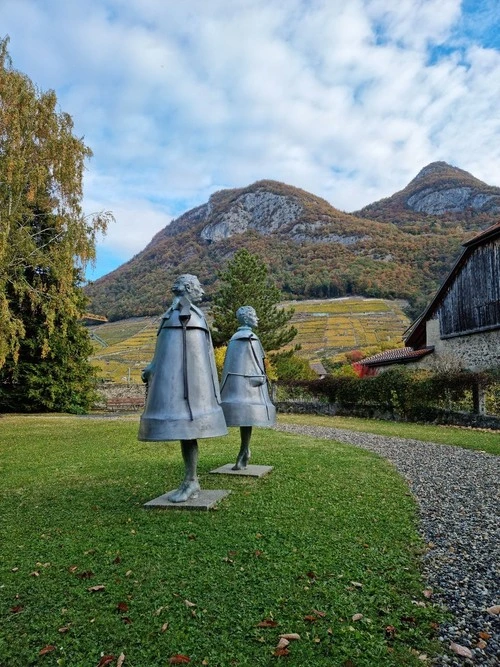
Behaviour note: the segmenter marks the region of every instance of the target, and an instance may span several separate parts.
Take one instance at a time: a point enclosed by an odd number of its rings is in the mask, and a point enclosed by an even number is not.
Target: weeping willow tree
[[[81,139],[74,136],[71,116],[58,110],[55,92],[40,92],[29,78],[12,67],[7,38],[0,40],[0,410],[49,410],[82,411],[88,407],[92,393],[92,369],[87,360],[90,348],[88,337],[78,321],[84,311],[86,303],[80,286],[82,270],[95,256],[96,235],[105,230],[111,215],[107,213],[85,218],[81,207],[83,170],[91,152]]]

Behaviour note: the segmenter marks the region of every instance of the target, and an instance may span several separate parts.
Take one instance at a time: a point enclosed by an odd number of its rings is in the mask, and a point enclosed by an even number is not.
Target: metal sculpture
[[[264,361],[265,354],[259,339],[251,329],[258,326],[258,318],[253,306],[243,306],[235,313],[240,326],[229,342],[223,368],[221,386],[221,404],[228,426],[240,426],[241,446],[233,470],[246,469],[250,456],[250,442],[253,426],[270,427],[276,423],[276,410],[270,399]]]
[[[157,342],[153,360],[143,371],[142,378],[147,385],[146,407],[141,417],[138,439],[142,441],[163,441],[180,440],[183,459],[185,466],[185,476],[179,488],[168,494],[167,499],[172,502],[183,502],[199,493],[200,489],[197,475],[198,439],[227,435],[227,429],[222,409],[212,342],[209,329],[202,311],[195,305],[202,300],[204,293],[196,275],[184,274],[177,278],[172,287],[175,298],[163,317],[158,331]]]

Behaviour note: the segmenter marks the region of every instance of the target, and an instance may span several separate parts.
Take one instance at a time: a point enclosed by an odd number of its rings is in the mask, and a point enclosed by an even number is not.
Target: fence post
[[[486,394],[484,386],[479,382],[474,384],[472,392],[473,394],[473,409],[475,414],[482,415],[486,415]]]

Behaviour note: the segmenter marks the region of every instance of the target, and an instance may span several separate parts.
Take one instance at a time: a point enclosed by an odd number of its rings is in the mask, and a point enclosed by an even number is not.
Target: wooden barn
[[[440,288],[421,316],[413,323],[404,335],[405,348],[373,356],[359,362],[363,375],[371,375],[397,362],[430,369],[460,368],[477,371],[500,367],[500,222],[463,244],[464,250]]]

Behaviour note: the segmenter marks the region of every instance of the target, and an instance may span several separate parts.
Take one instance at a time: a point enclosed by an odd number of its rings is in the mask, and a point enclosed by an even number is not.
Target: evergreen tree
[[[106,228],[109,214],[85,218],[81,208],[84,160],[92,155],[82,140],[73,135],[73,122],[69,115],[58,111],[56,95],[53,91],[39,92],[28,77],[13,69],[7,49],[8,38],[0,41],[0,409],[85,410],[91,401],[92,370],[87,360],[89,349],[88,336],[78,321],[85,309],[85,300],[80,287],[80,269],[94,258],[96,234]]]
[[[267,266],[256,256],[243,248],[236,252],[224,271],[218,273],[222,283],[218,291],[214,296],[212,309],[214,330],[213,335],[216,344],[221,345],[226,344],[239,326],[235,314],[240,306],[247,305],[254,307],[259,319],[257,333],[266,351],[276,350],[291,342],[297,333],[295,327],[287,325],[293,314],[293,309],[284,309],[277,306],[281,299],[281,294],[278,288],[269,280]]]

